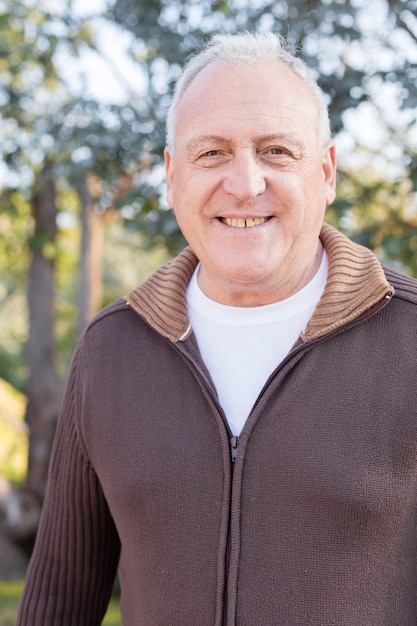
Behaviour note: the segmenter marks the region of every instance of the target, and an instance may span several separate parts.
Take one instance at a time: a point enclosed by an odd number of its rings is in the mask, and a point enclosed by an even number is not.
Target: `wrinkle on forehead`
[[[317,137],[318,125],[318,108],[307,86],[284,65],[273,65],[259,68],[250,66],[245,73],[240,72],[236,75],[229,66],[212,66],[205,67],[191,82],[178,103],[176,118],[177,140],[184,145],[204,135],[217,136],[218,141],[230,140],[239,133],[243,141],[250,141],[260,135],[294,135],[298,133],[302,139],[310,128]]]

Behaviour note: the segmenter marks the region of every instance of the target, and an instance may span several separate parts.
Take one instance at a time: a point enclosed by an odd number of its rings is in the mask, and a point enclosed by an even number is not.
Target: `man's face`
[[[238,68],[213,64],[206,67],[194,78],[178,103],[174,155],[166,148],[167,192],[168,203],[174,210],[181,230],[202,263],[198,279],[201,288],[207,296],[221,303],[238,306],[256,306],[284,299],[302,288],[317,271],[321,257],[321,245],[318,238],[326,206],[334,200],[335,174],[335,154],[333,144],[324,149],[319,144],[317,134],[317,106],[307,86],[285,64],[274,62]]]

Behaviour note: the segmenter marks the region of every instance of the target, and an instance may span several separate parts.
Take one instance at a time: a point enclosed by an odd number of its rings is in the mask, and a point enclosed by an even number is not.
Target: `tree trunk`
[[[27,348],[27,359],[29,370],[29,375],[27,391],[28,401],[25,418],[29,428],[29,454],[26,487],[29,492],[35,495],[42,501],[44,496],[51,448],[62,395],[62,383],[57,374],[54,359],[54,248],[57,230],[56,223],[57,210],[55,200],[55,188],[52,167],[46,165],[39,179],[38,191],[33,199],[33,215],[35,223],[28,287],[29,333]]]
[[[97,198],[99,194],[93,174],[88,174],[80,189],[82,238],[81,245],[80,270],[78,297],[78,321],[77,326],[79,335],[90,319],[98,312],[102,304],[102,291],[103,273],[102,268],[103,246],[103,216],[97,209]]]

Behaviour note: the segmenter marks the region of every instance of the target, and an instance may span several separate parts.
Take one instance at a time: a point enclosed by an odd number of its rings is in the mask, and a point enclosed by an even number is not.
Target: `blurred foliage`
[[[379,178],[373,170],[369,168],[359,171],[341,172],[339,177],[338,198],[328,212],[328,220],[355,241],[372,249],[382,262],[413,275],[417,276],[417,197],[411,192],[412,181],[408,178],[393,181]]]
[[[0,377],[6,378],[13,384],[21,389],[26,376],[24,346],[27,332],[26,325],[26,302],[25,298],[26,278],[26,273],[29,257],[29,252],[26,245],[31,233],[31,227],[30,208],[25,198],[17,191],[9,194],[9,198],[0,195],[0,265],[1,271],[0,294]]]
[[[343,169],[341,180],[349,179],[356,192],[344,194],[345,184],[339,190],[339,201],[332,210],[330,218],[337,227],[346,222],[347,215],[353,227],[346,230],[371,247],[376,246],[384,259],[398,261],[405,270],[417,275],[417,262],[414,245],[417,180],[417,129],[416,118],[417,96],[417,2],[413,0],[331,1],[268,1],[232,0],[226,3],[218,0],[166,0],[138,3],[134,0],[115,0],[106,15],[133,35],[130,53],[146,74],[149,87],[146,116],[155,121],[150,138],[155,164],[161,163],[164,140],[163,122],[169,101],[167,96],[186,58],[198,49],[212,32],[244,30],[274,31],[282,34],[314,71],[322,88],[329,96],[332,127],[336,137],[345,130],[346,111],[355,110],[365,103],[372,105],[375,116],[379,118],[385,139],[384,145],[367,152],[367,163],[371,181],[356,171],[357,164]],[[368,133],[365,127],[351,147],[352,153],[368,144]],[[387,148],[394,148],[397,167],[394,175],[389,174],[389,165],[393,157]],[[389,95],[394,103],[394,114],[383,105],[384,97]],[[143,217],[141,205],[133,205],[139,219]],[[379,170],[379,182],[373,179]],[[399,180],[409,182],[400,186]],[[386,209],[373,212],[376,207]],[[359,220],[353,226],[354,216]]]
[[[322,88],[329,95],[331,120],[339,155],[338,195],[326,218],[355,240],[373,249],[381,260],[417,276],[417,0],[273,0],[108,0],[106,8],[96,13],[75,10],[76,0],[0,0],[0,376],[24,393],[26,380],[25,343],[27,336],[26,281],[31,249],[39,244],[56,263],[55,335],[59,374],[64,375],[76,338],[77,277],[80,249],[80,190],[88,172],[95,174],[97,210],[105,216],[104,304],[124,294],[185,244],[172,213],[165,203],[163,155],[166,116],[171,90],[186,58],[197,50],[211,33],[222,31],[259,30],[280,32],[314,71]],[[24,398],[0,380],[0,471],[13,481],[20,481],[25,470],[28,441],[21,419]],[[38,189],[39,174],[47,165],[53,169],[57,190],[58,236],[54,244],[35,237],[30,205]],[[91,75],[82,68],[87,55],[108,65],[122,87],[124,98],[95,97],[89,85]],[[104,26],[112,27],[126,49],[126,62],[137,74],[137,85],[132,85],[120,70],[102,35]],[[0,624],[13,624],[23,583],[0,583]],[[121,624],[117,598],[113,600],[103,624]]]
[[[5,476],[8,480],[17,484],[22,483],[26,474],[27,464],[27,452],[28,448],[27,429],[23,421],[25,409],[25,397],[13,387],[0,378],[0,475]]]
[[[106,243],[104,304],[141,280],[159,262],[185,245],[164,197],[163,151],[165,140],[165,119],[172,87],[186,58],[213,32],[244,30],[276,31],[284,35],[313,70],[330,100],[331,119],[340,156],[338,198],[327,214],[329,221],[377,252],[380,258],[417,276],[416,234],[417,154],[417,0],[323,0],[319,1],[215,0],[108,0],[107,7],[97,14],[76,11],[71,0],[0,0],[0,269],[0,375],[22,390],[26,379],[24,345],[27,329],[25,304],[26,270],[33,241],[31,207],[40,173],[47,163],[52,166],[58,189],[59,229],[56,245],[45,248],[56,264],[56,338],[60,372],[64,371],[75,340],[76,278],[80,248],[79,191],[88,171],[94,173],[97,183],[97,207],[106,217]],[[120,81],[124,98],[96,98],[89,87],[89,74],[82,69],[87,53],[108,65]],[[106,25],[113,28],[126,50],[126,63],[137,72],[137,85],[128,82],[100,35]],[[378,122],[374,132],[367,124],[368,115]]]

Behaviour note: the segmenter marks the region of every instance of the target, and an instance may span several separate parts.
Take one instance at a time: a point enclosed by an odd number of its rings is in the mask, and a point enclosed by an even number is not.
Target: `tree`
[[[413,203],[417,186],[416,132],[417,76],[417,24],[415,0],[334,1],[254,2],[247,0],[233,0],[227,3],[217,0],[169,2],[165,0],[138,3],[133,0],[118,0],[107,10],[107,18],[119,24],[134,35],[130,52],[146,74],[149,90],[142,115],[153,122],[148,137],[153,169],[161,167],[164,142],[164,121],[169,99],[167,95],[186,57],[198,48],[210,33],[219,31],[252,30],[280,32],[299,52],[316,74],[322,87],[331,99],[330,112],[334,134],[341,142],[346,135],[347,111],[361,111],[361,106],[374,108],[385,136],[383,150],[366,150],[367,166],[374,173],[380,169],[379,181],[389,181],[395,193],[400,180],[409,182],[401,185],[401,196],[406,205],[402,218],[403,228],[394,230],[398,239],[397,258],[406,269],[417,274],[417,262],[410,233],[415,227]],[[384,258],[389,259],[393,256],[384,247],[382,232],[389,229],[396,214],[388,207],[378,221],[370,217],[375,240],[367,237],[362,221],[355,222],[356,198],[342,194],[328,216],[336,225],[351,224],[346,230],[371,247],[374,240],[380,241],[379,250]],[[158,208],[165,205],[157,188],[151,197],[144,181],[140,182],[135,192],[148,199],[146,203],[132,202],[128,205],[141,226],[148,220],[162,232],[172,228],[165,211]],[[359,137],[341,164],[341,181],[357,179],[356,170],[362,168],[363,160],[352,161],[351,153],[362,154],[369,137]],[[391,98],[391,108],[382,105],[380,95],[382,90]],[[392,172],[392,150],[396,150],[396,170]],[[380,198],[377,184],[374,188],[374,206]]]
[[[44,0],[36,5],[30,0],[0,0],[0,153],[5,164],[1,172],[4,181],[0,203],[0,241],[8,252],[7,275],[0,297],[0,311],[15,296],[24,264],[31,262],[28,286],[32,334],[29,339],[28,416],[33,436],[28,484],[42,497],[49,454],[63,372],[55,355],[69,355],[78,332],[99,303],[100,294],[91,308],[91,285],[101,281],[91,278],[92,267],[101,265],[91,259],[91,233],[100,233],[103,221],[117,210],[128,230],[139,230],[150,247],[161,242],[173,255],[185,243],[164,200],[163,169],[164,126],[171,90],[186,57],[197,49],[211,32],[250,29],[281,32],[308,63],[331,100],[330,110],[333,128],[341,156],[338,199],[328,213],[328,219],[378,253],[380,257],[417,274],[416,209],[417,176],[416,137],[417,72],[417,37],[416,0],[295,1],[205,0],[115,0],[102,15],[80,16],[73,12],[70,1],[59,4]],[[80,70],[69,80],[66,66],[80,66],[87,51],[114,66],[99,34],[104,23],[119,29],[120,35],[130,35],[129,58],[144,86],[141,92],[125,83],[122,101],[101,100],[89,94],[88,79]],[[61,254],[55,221],[66,214],[68,202],[82,208],[84,241],[80,255],[82,267],[78,307],[69,305],[73,319],[61,334],[56,332],[54,310],[56,266]],[[23,354],[17,349],[12,361],[0,348],[0,372],[23,388]],[[379,124],[380,143],[364,131],[361,120],[372,110]],[[48,415],[39,407],[48,398]],[[18,261],[15,253],[20,247],[25,253]],[[32,462],[42,457],[36,472]]]
[[[88,23],[70,11],[70,5],[50,6],[45,2],[34,8],[29,0],[5,1],[0,6],[0,116],[3,140],[0,149],[4,164],[2,172],[4,179],[0,210],[8,227],[23,207],[31,219],[25,233],[27,241],[19,241],[29,264],[27,284],[29,319],[29,335],[27,343],[27,382],[23,385],[28,399],[26,417],[30,432],[29,465],[26,488],[41,503],[44,492],[51,444],[62,392],[62,368],[57,367],[55,290],[56,282],[56,262],[60,254],[57,237],[57,217],[66,213],[65,204],[71,194],[77,194],[81,212],[82,237],[78,302],[78,333],[101,305],[101,273],[100,240],[104,215],[114,200],[123,195],[134,177],[149,167],[147,156],[139,160],[130,148],[136,134],[142,143],[146,143],[146,134],[137,122],[138,114],[134,106],[126,104],[122,107],[97,101],[87,96],[82,84],[78,89],[66,83],[61,65],[73,61],[87,49],[95,49]],[[6,301],[17,284],[17,280],[6,280],[0,299]],[[71,332],[73,340],[67,348],[72,350],[76,333],[74,320]],[[3,361],[3,372],[10,378],[7,361]],[[17,383],[23,387],[21,378]]]
[[[41,501],[44,493],[51,444],[61,398],[62,380],[55,361],[55,262],[57,254],[57,217],[64,194],[59,193],[64,181],[68,181],[79,195],[84,214],[83,278],[79,285],[100,283],[100,276],[91,278],[91,238],[98,228],[92,229],[97,201],[85,191],[93,169],[99,170],[103,177],[110,171],[118,173],[118,169],[109,167],[108,146],[117,146],[117,137],[111,132],[109,137],[109,112],[97,103],[73,95],[60,76],[59,58],[64,52],[67,58],[77,55],[81,46],[91,45],[88,28],[68,12],[52,12],[45,4],[35,9],[27,1],[7,2],[0,5],[0,117],[5,138],[0,148],[5,164],[3,194],[1,208],[6,217],[26,197],[26,205],[31,208],[32,232],[28,238],[30,261],[27,285],[29,316],[29,334],[27,345],[28,380],[25,388],[28,399],[26,417],[30,432],[29,465],[26,489]],[[80,292],[80,318],[83,324],[93,312],[91,305],[93,290],[82,288]],[[88,143],[96,148],[89,161],[78,157],[79,135],[85,135],[85,127],[89,128]],[[102,305],[96,296],[94,305],[97,309]],[[9,295],[6,282],[5,298]]]
[[[29,270],[28,297],[30,330],[27,348],[29,375],[27,390],[28,403],[26,413],[26,421],[29,427],[30,437],[27,487],[31,493],[35,494],[42,500],[45,488],[49,457],[49,452],[52,441],[61,399],[61,382],[56,371],[54,355],[54,255],[48,255],[47,249],[54,246],[57,232],[56,221],[57,212],[55,183],[51,166],[46,165],[38,180],[39,188],[33,198],[33,212],[35,220],[35,231],[32,240],[32,256]]]

